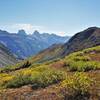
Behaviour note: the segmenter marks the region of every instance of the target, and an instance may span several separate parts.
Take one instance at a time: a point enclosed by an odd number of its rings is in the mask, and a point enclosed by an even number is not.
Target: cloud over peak
[[[28,34],[32,34],[35,30],[37,30],[41,33],[46,33],[44,32],[52,34],[53,33],[61,36],[65,36],[66,35],[65,32],[58,30],[60,31],[56,31],[57,29],[56,30],[52,29],[50,29],[50,27],[43,26],[28,24],[30,23],[15,23],[13,24],[0,24],[0,28],[1,30],[5,30],[11,33],[16,33],[20,30],[26,30],[24,31]]]
[[[13,32],[16,33],[17,31],[22,29],[26,31],[26,33],[31,34],[32,34],[34,30],[36,30],[41,31],[45,29],[43,26],[32,25],[30,24],[16,23],[17,24],[12,24],[0,25],[0,29],[5,30],[6,30],[13,33]]]

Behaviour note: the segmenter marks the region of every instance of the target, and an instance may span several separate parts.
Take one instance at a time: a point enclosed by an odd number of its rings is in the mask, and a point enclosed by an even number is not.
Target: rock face
[[[22,36],[26,36],[27,35],[24,30],[19,30],[17,34]]]
[[[41,34],[37,31],[36,31],[31,35],[27,35],[24,30],[19,30],[18,33],[13,33],[11,34],[5,31],[0,30],[0,43],[2,43],[8,48],[12,51],[11,52],[18,56],[18,58],[21,58],[22,59],[36,54],[42,50],[48,47],[53,44],[58,43],[64,43],[70,38],[68,37],[64,37],[58,36],[54,34],[50,34],[46,33]]]
[[[100,28],[95,27],[91,27],[87,29],[74,35],[68,42],[69,43],[65,43],[64,46],[64,54],[66,55],[73,52],[81,50],[87,48],[95,46],[100,45]]]
[[[14,64],[18,62],[16,58],[8,49],[9,48],[7,48],[2,44],[0,42],[0,67],[4,67],[5,66]]]
[[[40,57],[40,59],[38,60],[42,61],[43,59],[47,60],[51,59],[60,58],[65,56],[73,52],[83,50],[83,49],[92,47],[100,45],[100,28],[96,27],[91,27],[81,32],[77,33],[70,39],[69,40],[67,43],[63,44],[55,45],[54,47],[54,45],[41,52],[36,56],[35,55],[34,59]]]

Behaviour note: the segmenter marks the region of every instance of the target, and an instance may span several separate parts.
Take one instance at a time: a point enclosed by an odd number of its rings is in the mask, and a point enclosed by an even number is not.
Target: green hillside
[[[66,65],[69,69],[71,71],[83,71],[96,70],[100,70],[100,46],[96,46],[98,47],[88,48],[90,49],[85,49],[85,50],[70,54],[70,55],[65,57],[64,62],[65,60]]]
[[[66,100],[70,100],[69,98],[74,98],[72,99],[71,100],[84,100],[85,97],[86,99],[87,100],[95,100],[90,98],[100,98],[100,46],[96,46],[96,47],[91,48],[81,51],[73,53],[68,56],[64,57],[66,58],[59,59],[52,61],[47,61],[43,63],[38,63],[34,62],[34,59],[30,58],[14,66],[11,66],[3,68],[0,69],[0,88],[1,92],[0,99],[2,100],[2,98],[6,95],[8,98],[9,96],[12,98],[16,97],[20,98],[22,95],[24,99],[28,96],[23,96],[24,94],[25,93],[29,95],[31,96],[29,97],[35,98],[34,95],[30,94],[35,92],[37,93],[39,97],[43,98],[43,96],[49,96],[53,98],[53,96],[54,96],[54,99],[53,100],[56,98],[59,100],[63,100],[64,98],[68,97],[68,99],[64,99]],[[16,93],[22,93],[18,96],[16,95],[18,94]],[[53,90],[52,89],[52,88],[56,89],[55,91]],[[93,88],[95,92],[92,91]],[[16,94],[13,94],[13,92],[15,92]],[[12,93],[14,96],[11,96]],[[54,94],[52,93],[56,94],[56,95],[52,95]],[[31,93],[29,92],[30,90],[31,92]],[[23,87],[26,86],[25,88]],[[43,93],[44,95],[41,94]],[[76,99],[79,98],[81,99]],[[44,90],[45,88],[45,92]]]
[[[63,44],[52,45],[52,46],[44,50],[35,56],[33,57],[34,61],[39,62],[43,62],[49,60],[53,60],[58,58],[62,58],[66,56],[67,55],[71,54],[71,53],[79,51],[87,48],[91,48],[95,46],[99,46],[100,44],[100,28],[96,27],[89,27],[91,28],[87,28],[87,29],[75,34],[75,35],[71,37],[67,43]]]

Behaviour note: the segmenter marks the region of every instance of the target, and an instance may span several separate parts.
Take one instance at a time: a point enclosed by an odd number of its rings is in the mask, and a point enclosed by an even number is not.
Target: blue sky
[[[40,32],[44,32],[55,33],[59,35],[72,35],[88,27],[95,26],[100,26],[100,0],[0,0],[0,29],[6,30],[10,32],[16,32],[20,29],[25,29],[27,33],[31,33],[35,30],[39,30]]]

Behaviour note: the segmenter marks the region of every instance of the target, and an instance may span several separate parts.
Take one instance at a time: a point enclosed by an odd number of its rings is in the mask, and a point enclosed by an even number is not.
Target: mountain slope
[[[95,46],[100,45],[100,28],[95,27],[91,27],[87,29],[74,35],[68,42],[69,43],[64,44],[64,47],[65,55],[70,53],[76,51],[91,47]]]
[[[11,69],[12,68],[6,69],[0,69],[2,70],[0,73],[0,90],[1,88],[0,95],[0,100],[11,99],[13,100],[17,98],[18,100],[27,99],[27,98],[31,100],[39,100],[40,98],[44,100],[54,100],[99,100],[100,96],[100,46],[95,46],[97,47],[90,48],[77,52],[73,53],[69,55],[64,58],[60,59],[57,61],[51,61],[53,62],[39,64],[33,65],[32,64],[28,67],[15,70],[12,69],[12,72]],[[9,70],[8,74],[6,71],[5,71],[3,70]],[[78,63],[77,65],[74,63]],[[4,92],[3,90],[4,88]]]
[[[25,58],[33,55],[46,48],[53,44],[58,43],[64,43],[70,38],[68,37],[64,37],[58,36],[54,34],[50,34],[46,33],[41,34],[37,31],[36,31],[31,35],[27,35],[24,30],[19,30],[19,32],[15,34],[16,33],[11,34],[5,31],[0,30],[0,42],[2,43],[10,49],[12,53],[16,54],[19,58]]]
[[[58,57],[59,58],[63,57],[73,52],[81,50],[87,48],[100,45],[100,28],[95,27],[91,27],[87,29],[74,35],[68,42],[64,44],[60,44],[59,46],[59,43],[56,47],[56,44],[54,47],[54,44],[52,48],[52,46],[41,52],[37,55],[34,57],[33,56],[34,61],[39,61],[39,62],[41,61],[42,63],[43,59],[47,60],[51,60],[49,59],[48,59],[49,58],[54,59]],[[47,58],[47,55],[49,57]],[[38,59],[38,60],[36,59],[37,57]],[[53,58],[52,56],[53,54]],[[57,52],[54,52],[55,51]],[[48,54],[47,53],[48,51]]]
[[[2,44],[0,42],[0,67],[1,67],[14,64],[17,63],[17,59],[15,58],[13,54],[11,54],[11,52],[7,49],[9,48],[7,48]]]
[[[59,55],[63,52],[62,45],[63,44],[53,44],[53,45],[44,50],[40,52],[36,55],[29,59],[33,59],[31,60],[34,61],[36,63],[40,63],[50,60],[52,60],[58,58],[56,59],[60,58],[57,56]]]

